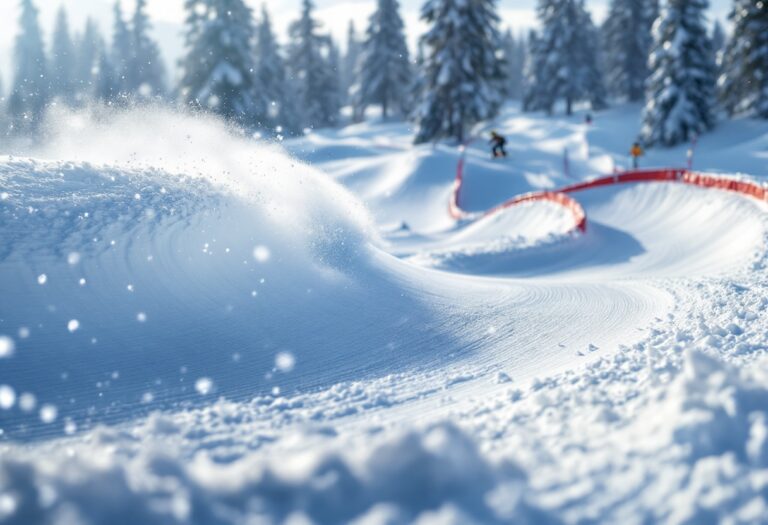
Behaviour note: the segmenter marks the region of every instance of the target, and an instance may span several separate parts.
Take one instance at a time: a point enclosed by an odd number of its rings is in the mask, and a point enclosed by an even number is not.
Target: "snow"
[[[7,336],[3,335],[0,338],[0,359],[8,358],[12,357],[15,351],[15,343],[13,339]]]
[[[44,147],[0,159],[2,251],[0,255],[0,332],[16,346],[0,370],[0,519],[16,523],[642,523],[763,522],[768,474],[768,360],[767,205],[738,195],[669,183],[617,186],[574,194],[591,220],[586,234],[569,234],[569,214],[549,203],[530,203],[472,221],[453,222],[446,211],[460,152],[447,145],[413,147],[404,124],[369,122],[285,142],[285,149],[236,137],[214,121],[149,110],[103,117],[61,114],[50,126],[52,139]],[[493,126],[509,138],[510,159],[490,161],[482,137],[469,145],[461,206],[478,213],[525,191],[557,188],[625,165],[641,111],[636,105],[594,113],[594,124],[585,129],[582,113],[561,121],[508,108]],[[739,119],[701,138],[693,161],[696,168],[765,178],[766,123]],[[674,149],[648,152],[643,165],[683,165],[687,144]],[[562,173],[563,149],[570,151],[571,173]]]

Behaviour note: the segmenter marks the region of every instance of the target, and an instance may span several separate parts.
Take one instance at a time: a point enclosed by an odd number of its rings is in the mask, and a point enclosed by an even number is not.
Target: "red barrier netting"
[[[587,226],[587,216],[582,206],[567,194],[585,190],[625,183],[666,182],[678,182],[703,187],[735,192],[768,202],[768,188],[758,183],[721,176],[696,173],[685,169],[667,168],[629,171],[567,186],[558,190],[535,192],[515,197],[485,212],[482,216],[487,216],[516,205],[534,201],[548,201],[556,203],[568,209],[574,216],[574,229],[585,233]],[[455,219],[465,219],[473,216],[461,209],[460,198],[463,185],[466,160],[464,151],[465,145],[457,165],[457,171],[449,206],[449,213]]]

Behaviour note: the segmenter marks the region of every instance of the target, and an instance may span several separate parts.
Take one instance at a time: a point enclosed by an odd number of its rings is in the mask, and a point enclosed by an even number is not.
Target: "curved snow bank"
[[[135,455],[123,446],[124,437],[106,431],[98,435],[92,445],[75,445],[67,451],[52,450],[46,462],[37,462],[22,452],[0,459],[0,490],[3,494],[0,518],[9,523],[135,523],[150,524],[215,523],[226,524],[259,523],[274,524],[292,522],[311,523],[433,523],[437,520],[449,523],[556,523],[528,500],[527,480],[520,470],[507,463],[492,463],[480,454],[473,440],[450,424],[439,424],[425,429],[377,439],[358,452],[303,437],[295,439],[293,446],[270,458],[251,456],[229,464],[214,464],[204,454],[186,461],[168,451],[144,450]],[[175,429],[166,422],[165,431],[172,434]]]
[[[0,253],[0,335],[11,338],[16,354],[4,360],[0,383],[10,388],[9,409],[0,411],[1,425],[7,436],[24,438],[130,417],[158,407],[177,407],[222,395],[233,398],[316,387],[411,366],[428,357],[417,352],[392,351],[394,326],[400,339],[445,347],[445,330],[432,323],[432,315],[389,269],[393,263],[369,247],[369,221],[362,207],[345,190],[273,149],[234,138],[218,125],[166,114],[124,115],[108,126],[69,115],[58,140],[40,154],[52,158],[68,156],[76,161],[0,159],[0,231],[4,232]]]
[[[527,252],[560,243],[572,237],[573,227],[573,218],[569,212],[561,206],[545,200],[535,200],[517,204],[487,215],[469,224],[436,243],[430,244],[421,244],[417,253],[407,259],[417,264],[448,270],[466,272],[475,274],[504,272],[509,269],[509,258],[521,257]]]
[[[548,191],[540,191],[525,194],[509,199],[485,212],[482,216],[492,215],[506,209],[521,205],[526,203],[539,201],[550,202],[561,206],[570,212],[573,220],[572,231],[586,231],[587,223],[587,217],[583,208],[577,201],[562,192]],[[457,220],[470,218],[474,215],[465,211],[461,207],[461,197],[464,184],[466,161],[466,145],[461,147],[461,155],[457,164],[455,178],[449,203],[449,213],[451,217]]]

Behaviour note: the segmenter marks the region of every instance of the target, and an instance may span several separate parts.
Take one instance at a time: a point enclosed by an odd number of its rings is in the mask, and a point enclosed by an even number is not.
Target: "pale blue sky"
[[[87,16],[93,16],[99,23],[105,33],[109,35],[112,23],[112,6],[115,0],[36,0],[48,40],[58,6],[64,5],[70,14],[72,25],[77,28],[81,27]],[[180,35],[183,18],[183,0],[148,0],[148,7],[155,23],[156,35],[160,41],[165,59],[170,62],[175,60],[182,51],[182,43]],[[367,18],[375,6],[375,0],[316,0],[318,15],[328,29],[339,39],[343,39],[349,20],[353,19],[360,30],[365,26]],[[0,74],[6,87],[10,81],[12,46],[18,23],[18,0],[0,0]],[[518,30],[534,27],[536,23],[534,9],[537,0],[501,0],[499,4],[503,24]],[[247,0],[255,9],[265,3],[272,14],[278,31],[284,32],[289,22],[296,17],[301,0]],[[423,29],[418,19],[418,13],[423,0],[401,0],[403,14],[412,44]],[[597,22],[603,20],[608,0],[586,0]],[[712,0],[712,17],[724,18],[730,5],[730,0]],[[132,9],[135,0],[122,0],[125,10]]]

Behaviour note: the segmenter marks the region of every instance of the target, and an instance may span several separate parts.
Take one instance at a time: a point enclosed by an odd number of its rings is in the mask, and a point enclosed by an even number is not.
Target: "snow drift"
[[[454,148],[410,148],[403,126],[375,125],[313,135],[296,143],[369,204],[387,241],[379,241],[357,199],[273,146],[234,136],[216,123],[149,111],[118,116],[110,125],[88,115],[59,115],[47,147],[0,161],[0,430],[0,521],[11,523],[534,523],[761,522],[766,514],[766,335],[768,331],[765,206],[734,194],[665,183],[604,188],[578,194],[593,222],[586,235],[562,236],[573,224],[565,210],[542,203],[521,206],[471,224],[450,222],[446,210],[457,156]],[[547,145],[547,135],[584,142],[581,124],[559,125],[533,115],[536,133],[520,130],[513,143],[520,170],[480,161],[485,152],[473,151],[468,183],[472,207],[491,206],[509,197],[501,188],[560,186],[555,167],[563,148]],[[439,267],[439,272],[399,261],[381,250]],[[587,157],[574,173],[594,171]]]
[[[6,234],[0,255],[2,333],[14,341],[15,355],[4,362],[3,383],[25,402],[2,414],[4,432],[28,437],[64,428],[40,423],[40,405],[56,407],[58,416],[82,425],[128,418],[152,408],[170,407],[219,395],[235,398],[301,387],[308,389],[375,373],[384,361],[393,372],[392,330],[418,332],[417,340],[440,340],[439,329],[429,329],[431,314],[386,268],[393,264],[371,247],[370,223],[364,210],[348,192],[270,146],[236,138],[216,123],[154,111],[120,116],[106,125],[80,114],[60,116],[49,147],[35,153],[48,161],[6,157],[0,164],[0,186],[4,187],[0,227]],[[403,367],[419,361],[418,354],[410,354],[399,361]]]

